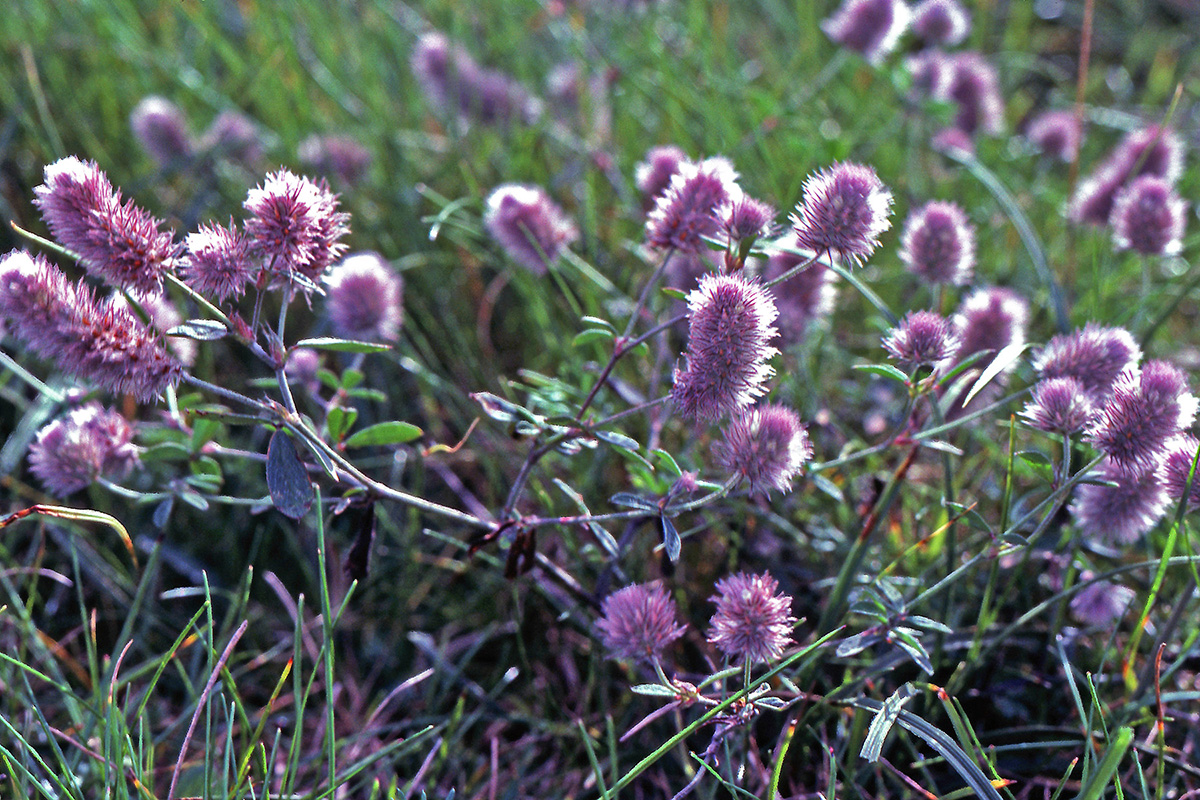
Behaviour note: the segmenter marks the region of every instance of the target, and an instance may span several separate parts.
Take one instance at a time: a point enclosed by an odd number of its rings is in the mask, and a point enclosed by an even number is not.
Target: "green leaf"
[[[346,391],[347,396],[351,398],[368,400],[376,402],[385,402],[388,396],[380,390],[363,388],[350,389]]]
[[[594,316],[586,315],[581,317],[581,321],[587,324],[606,328],[611,331],[615,331],[613,324],[607,320]]]
[[[619,492],[610,497],[610,502],[615,505],[658,513],[658,507],[656,502],[642,496],[627,492]]]
[[[614,335],[612,331],[604,329],[597,329],[593,328],[582,331],[575,336],[572,341],[572,347],[579,347],[595,341],[608,341],[613,339]]]
[[[637,694],[648,696],[653,696],[674,698],[677,693],[674,689],[660,684],[639,684],[631,687],[631,691]]]
[[[141,452],[139,458],[143,463],[181,461],[190,458],[191,450],[184,445],[174,442],[163,442]]]
[[[661,449],[655,449],[649,453],[650,460],[658,462],[677,478],[683,475],[681,469],[671,454]]]
[[[199,319],[193,319],[175,326],[164,333],[168,336],[186,338],[198,341],[209,341],[218,340],[228,335],[228,331],[224,324],[215,320]]]
[[[633,451],[638,450],[640,446],[637,441],[623,434],[613,431],[599,430],[591,431],[596,438],[620,448],[624,448]]]
[[[881,706],[872,720],[860,751],[860,756],[871,763],[877,762],[880,757],[885,739],[899,717],[903,707],[917,692],[910,684],[906,683],[897,689]]]
[[[1000,350],[992,361],[987,367],[963,400],[961,405],[965,406],[996,377],[1011,367],[1020,357],[1029,344],[1018,342],[1007,346]]]
[[[341,385],[343,389],[349,390],[354,388],[361,383],[365,376],[361,370],[351,369],[344,370],[341,380]]]
[[[687,296],[687,292],[677,289],[669,287],[663,287],[660,291],[665,296],[680,300],[686,300]]]
[[[345,443],[347,447],[359,447],[375,445],[380,445],[384,446],[407,443],[420,437],[423,433],[422,429],[407,422],[395,421],[376,423],[353,434]]]
[[[669,517],[663,516],[660,519],[663,537],[664,548],[669,560],[674,563],[678,560],[681,550],[681,538],[675,526]]]
[[[336,442],[341,441],[353,425],[358,415],[357,409],[336,406],[329,411],[327,418],[327,425],[330,437]]]
[[[370,353],[385,352],[392,349],[391,345],[328,337],[318,337],[301,340],[295,343],[292,347],[306,347],[337,352]]]
[[[851,366],[853,369],[885,377],[903,383],[907,384],[909,379],[908,375],[894,366],[887,364],[860,364]]]

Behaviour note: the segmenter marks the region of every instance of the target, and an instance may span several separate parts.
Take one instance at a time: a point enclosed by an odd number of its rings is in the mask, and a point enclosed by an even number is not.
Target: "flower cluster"
[[[973,274],[975,255],[975,230],[960,207],[952,202],[933,201],[912,212],[905,224],[901,239],[900,257],[910,272],[930,283],[964,285],[970,282]]]
[[[790,614],[792,597],[777,593],[778,582],[767,573],[760,574],[739,573],[718,581],[715,588],[718,593],[709,599],[718,607],[710,622],[709,641],[730,658],[738,662],[751,664],[775,660],[782,656],[783,650],[792,640],[792,630],[797,620]]]
[[[507,125],[513,122],[531,123],[542,113],[542,103],[513,79],[501,72],[484,68],[462,47],[451,42],[441,32],[429,32],[420,37],[414,48],[410,63],[421,89],[432,102],[444,111],[454,111],[463,120],[476,120],[485,124]]]
[[[821,28],[831,40],[862,55],[873,65],[879,65],[895,48],[909,24],[913,13],[902,0],[847,0],[834,15],[822,22]]]
[[[495,189],[487,199],[484,223],[488,230],[514,261],[535,274],[542,275],[556,262],[561,251],[578,237],[578,231],[562,209],[539,187],[514,184],[506,184]]]
[[[309,290],[348,247],[341,240],[348,232],[349,215],[338,210],[339,202],[324,180],[315,181],[282,169],[267,175],[262,185],[250,190],[243,206],[250,214],[243,227],[247,237],[251,254],[260,258],[266,272],[281,282],[294,282]]]
[[[883,347],[891,358],[911,368],[922,365],[933,366],[944,361],[957,351],[960,342],[958,333],[947,319],[932,311],[913,311],[906,315],[897,327],[890,330],[883,340]]]
[[[1130,249],[1143,255],[1176,255],[1182,248],[1182,238],[1186,222],[1186,203],[1177,195],[1169,182],[1153,175],[1144,175],[1132,181],[1115,199],[1111,219],[1114,243],[1117,249]]]
[[[1049,110],[1039,114],[1030,120],[1025,130],[1025,137],[1044,156],[1069,163],[1075,160],[1082,140],[1082,131],[1080,121],[1074,113],[1061,110]]]
[[[355,139],[344,135],[314,135],[303,140],[298,147],[297,154],[300,160],[309,166],[318,174],[331,174],[336,177],[338,184],[343,187],[352,186],[360,181],[371,164],[372,158],[371,152]]]
[[[158,96],[148,96],[139,102],[130,115],[130,124],[135,136],[150,156],[161,165],[168,165],[189,158],[194,154],[196,146],[184,114],[178,106],[165,98]]]
[[[1173,186],[1182,174],[1183,164],[1183,143],[1174,131],[1156,126],[1150,126],[1127,135],[1079,186],[1070,203],[1069,214],[1076,222],[1102,226],[1110,223],[1118,195],[1136,178],[1143,176],[1154,176]]]
[[[738,176],[731,163],[724,158],[714,157],[700,162],[685,161],[678,164],[666,189],[659,193],[646,221],[646,241],[651,247],[662,250],[671,249],[687,254],[701,253],[705,248],[704,239],[718,236],[721,226],[721,210],[742,199],[743,193],[737,182]]]
[[[348,256],[331,270],[325,281],[327,292],[326,312],[337,335],[348,339],[394,341],[398,338],[403,315],[402,301],[403,281],[378,254],[372,253],[356,253]]]
[[[970,17],[958,0],[923,0],[913,9],[911,25],[914,34],[928,46],[956,46],[965,39],[970,30]]]
[[[647,584],[634,584],[610,594],[602,603],[602,617],[596,625],[602,642],[613,658],[650,662],[657,661],[666,647],[685,633],[686,627],[678,624],[676,604],[661,584],[655,582]]]
[[[118,412],[102,408],[98,403],[89,403],[73,410],[42,428],[29,449],[30,468],[50,493],[60,496],[66,496],[89,485],[101,476],[119,480],[125,478],[139,462],[137,447],[132,444],[132,427]]]

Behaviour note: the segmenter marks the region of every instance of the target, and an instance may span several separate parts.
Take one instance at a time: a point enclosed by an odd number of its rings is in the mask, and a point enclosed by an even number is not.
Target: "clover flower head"
[[[944,88],[950,76],[951,64],[950,57],[942,50],[935,48],[927,48],[905,58],[904,64],[912,79],[912,92],[917,97],[934,97],[944,95]]]
[[[1186,376],[1180,369],[1165,361],[1149,361],[1140,369],[1125,370],[1114,382],[1110,395],[1086,434],[1087,441],[1108,457],[1116,467],[1134,473],[1151,471],[1156,467],[1169,440],[1193,422],[1197,408],[1197,398],[1188,391]]]
[[[817,253],[828,252],[850,266],[855,266],[866,260],[879,244],[879,236],[891,226],[889,216],[893,197],[871,167],[842,161],[809,176],[803,186],[804,199],[791,218],[799,246]]]
[[[118,480],[125,478],[139,462],[138,449],[132,442],[132,427],[120,414],[93,402],[76,408],[40,429],[29,450],[30,468],[50,494],[65,496],[86,487],[102,476]]]
[[[870,63],[877,66],[893,51],[911,20],[911,11],[902,0],[846,0],[834,15],[821,22],[821,28],[831,40],[862,55]]]
[[[1033,364],[1042,380],[1059,377],[1071,377],[1078,381],[1096,403],[1102,404],[1107,398],[1113,383],[1121,373],[1136,366],[1143,355],[1134,337],[1125,328],[1101,326],[1091,322],[1083,328],[1070,333],[1055,336],[1040,351]]]
[[[923,0],[913,9],[911,25],[913,32],[928,46],[954,46],[960,44],[970,31],[970,17],[958,0]]]
[[[713,421],[746,408],[765,392],[764,382],[775,372],[766,362],[778,352],[768,343],[777,333],[772,324],[778,313],[771,295],[758,284],[738,275],[709,274],[702,277],[698,287],[689,294],[689,338],[686,357],[686,369],[676,369],[671,395],[676,408],[683,416],[703,421]]]
[[[331,270],[325,281],[327,291],[326,310],[336,335],[349,339],[394,341],[398,338],[403,316],[402,300],[403,284],[401,279],[378,254],[368,252],[348,255]]]
[[[1087,624],[1097,626],[1111,626],[1121,619],[1134,597],[1134,592],[1131,588],[1104,580],[1098,580],[1081,589],[1070,602],[1070,609],[1073,616]]]
[[[808,267],[772,288],[779,313],[775,323],[784,344],[795,344],[804,340],[808,326],[814,321],[828,317],[833,310],[837,294],[837,274],[820,263],[812,263]],[[794,233],[789,233],[767,248],[768,256],[761,273],[764,282],[774,280],[808,259],[794,252],[800,247]]]
[[[900,257],[910,272],[930,283],[964,285],[970,282],[973,274],[976,245],[975,228],[970,223],[964,211],[955,203],[943,201],[932,201],[911,213],[902,232]]]
[[[1163,482],[1154,468],[1140,473],[1132,473],[1106,458],[1096,469],[1096,477],[1116,485],[1098,484],[1082,484],[1077,489],[1069,510],[1075,519],[1082,535],[1091,540],[1110,545],[1127,545],[1136,541],[1153,527],[1164,515],[1169,502]]]
[[[778,593],[778,582],[766,572],[760,574],[740,573],[719,580],[715,587],[717,593],[709,599],[716,604],[717,610],[711,619],[708,640],[728,657],[738,662],[751,664],[776,660],[781,657],[785,647],[792,642],[792,630],[797,620],[790,614],[792,599],[789,595]]]
[[[484,221],[487,229],[514,261],[535,274],[544,275],[551,264],[555,263],[561,251],[578,237],[578,232],[568,216],[540,187],[515,184],[505,184],[495,189],[487,199]]]
[[[713,157],[698,163],[684,162],[679,165],[666,190],[659,194],[646,222],[646,241],[651,247],[662,250],[671,248],[684,253],[698,253],[705,249],[704,238],[717,236],[722,222],[718,216],[722,207],[742,200],[743,193],[737,182],[738,176],[728,159]]]
[[[203,225],[195,232],[188,235],[184,241],[185,251],[180,263],[180,269],[184,280],[199,293],[222,301],[240,296],[255,276],[255,267],[251,261],[248,242],[243,234],[231,222],[228,227],[211,223]]]
[[[1184,143],[1175,131],[1154,124],[1127,134],[1110,157],[1112,165],[1122,172],[1126,180],[1148,175],[1160,178],[1173,186],[1182,175],[1184,164]]]
[[[813,450],[807,432],[798,415],[792,409],[779,405],[771,404],[752,408],[731,420],[724,430],[723,439],[714,449],[717,462],[731,474],[739,476],[747,482],[751,493],[767,495],[773,488],[787,494],[791,488],[791,480],[811,457]]]
[[[939,88],[941,97],[952,102],[957,106],[953,127],[969,135],[981,132],[994,135],[999,133],[1003,126],[1004,101],[1000,91],[998,75],[994,67],[982,54],[972,51],[963,51],[949,55],[949,67],[945,81]]]
[[[681,165],[688,162],[688,157],[682,149],[674,145],[654,146],[647,152],[643,161],[638,163],[635,168],[635,184],[641,193],[645,204],[651,207],[659,195],[668,188],[674,175],[678,172]]]
[[[1143,255],[1176,255],[1182,250],[1182,238],[1186,223],[1186,202],[1177,195],[1169,182],[1152,175],[1144,175],[1135,179],[1115,197],[1111,218],[1114,244],[1118,250],[1131,249]]]
[[[774,222],[777,212],[775,208],[769,204],[746,195],[719,207],[717,214],[720,221],[720,231],[730,244],[745,243],[752,243],[761,237],[770,235],[774,227]]]
[[[1165,487],[1167,495],[1171,500],[1177,502],[1183,499],[1200,445],[1200,440],[1188,433],[1182,433],[1173,437],[1166,443],[1159,467],[1159,476]],[[1200,509],[1200,469],[1192,479],[1191,491],[1187,493],[1188,510]]]
[[[1098,410],[1096,404],[1079,381],[1071,377],[1060,377],[1041,380],[1034,387],[1031,399],[1020,413],[1032,427],[1048,432],[1071,434],[1083,430],[1095,417]]]
[[[1006,347],[1024,343],[1029,314],[1028,302],[1014,291],[1001,287],[977,289],[962,302],[952,321],[960,342],[954,355],[945,366],[952,366],[969,356],[982,351],[998,351]]]
[[[1029,142],[1041,152],[1044,156],[1068,163],[1074,160],[1078,152],[1082,139],[1081,123],[1074,113],[1062,110],[1049,110],[1041,113],[1032,119],[1026,128],[1025,135]]]
[[[944,360],[957,350],[959,343],[958,335],[950,321],[933,311],[924,310],[909,312],[896,328],[891,329],[883,339],[882,345],[892,359],[909,366],[934,365]]]
[[[630,585],[609,595],[602,604],[602,617],[596,625],[602,642],[613,658],[650,662],[657,661],[666,647],[685,633],[686,627],[677,623],[677,612],[675,602],[659,582]]]
[[[292,381],[302,386],[310,392],[316,392],[320,386],[318,375],[321,365],[321,359],[319,351],[311,348],[301,347],[288,350],[285,374]]]
[[[1098,226],[1107,225],[1111,215],[1116,196],[1124,186],[1125,174],[1111,167],[1102,166],[1081,181],[1068,205],[1068,218],[1077,223]]]
[[[160,96],[148,96],[139,102],[131,113],[130,122],[134,135],[150,156],[160,165],[167,165],[189,157],[194,153],[195,147],[185,115],[176,104]]]
[[[235,110],[226,110],[219,113],[201,138],[200,147],[207,152],[233,159],[247,166],[255,166],[264,156],[264,147],[262,135],[257,124],[245,114]]]
[[[309,136],[300,143],[297,153],[300,160],[311,167],[317,174],[332,174],[343,187],[353,186],[360,181],[371,164],[372,154],[366,147],[352,137],[344,135],[314,135]]]
[[[434,31],[421,36],[413,49],[410,65],[420,87],[433,104],[445,111],[454,111],[464,120],[476,120],[485,124],[505,125],[515,121],[532,122],[541,114],[542,104],[510,77],[500,72],[482,68],[464,48],[449,41],[444,34]]]
[[[251,252],[261,257],[267,270],[287,281],[298,275],[314,285],[348,247],[341,240],[349,231],[348,225],[349,215],[338,210],[339,200],[324,180],[316,181],[296,175],[288,170],[282,169],[267,175],[262,185],[250,190],[243,206],[251,214],[243,225]]]

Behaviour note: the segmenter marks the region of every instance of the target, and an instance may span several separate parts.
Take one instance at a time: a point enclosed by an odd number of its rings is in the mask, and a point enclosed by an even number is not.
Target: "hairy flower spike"
[[[910,214],[902,233],[900,257],[910,272],[930,283],[965,285],[971,281],[975,258],[975,230],[960,207],[952,202],[932,201]]]
[[[742,200],[743,194],[737,183],[738,175],[728,160],[715,156],[698,163],[685,162],[680,164],[667,189],[659,194],[654,207],[648,214],[646,225],[646,241],[651,247],[663,250],[673,248],[683,253],[699,253],[705,249],[704,237],[715,237],[720,229],[721,221],[719,215],[721,207]]]
[[[149,96],[140,101],[131,113],[130,122],[134,134],[148,154],[160,165],[167,165],[191,157],[196,148],[188,128],[186,117],[178,106],[163,97]]]
[[[881,342],[890,357],[903,364],[913,367],[920,365],[934,365],[942,361],[955,352],[959,345],[958,335],[949,321],[934,311],[914,311],[907,314],[896,328],[891,329]]]
[[[1007,346],[1024,344],[1029,313],[1028,302],[1012,290],[1000,287],[993,287],[975,291],[962,302],[952,321],[960,340],[959,345],[953,357],[944,366],[951,367],[969,356],[982,351],[997,352]],[[986,361],[977,365],[982,369],[986,365]]]
[[[735,200],[718,209],[721,232],[730,244],[745,243],[752,243],[761,237],[771,235],[777,210],[769,204],[743,194],[740,199]]]
[[[30,468],[50,494],[64,497],[89,485],[101,476],[119,480],[125,478],[139,462],[137,447],[131,443],[132,427],[117,411],[104,409],[95,402],[77,408],[41,429],[29,450]]]
[[[338,259],[348,247],[340,241],[348,232],[349,215],[338,210],[338,197],[329,190],[324,180],[317,182],[298,176],[285,168],[267,175],[262,185],[250,190],[243,206],[252,215],[243,223],[251,252],[260,256],[267,270],[287,281],[299,276],[311,283],[318,281],[330,265]]]
[[[873,168],[843,161],[810,176],[803,185],[804,199],[791,218],[799,246],[818,254],[827,251],[849,266],[855,266],[866,260],[878,245],[879,236],[891,226],[889,215],[893,196],[880,181]]]
[[[1086,433],[1087,440],[1110,459],[1116,467],[1130,472],[1141,473],[1155,469],[1168,440],[1193,423],[1197,408],[1197,399],[1188,391],[1186,375],[1168,361],[1149,361],[1141,370],[1127,370],[1115,380],[1109,397],[1096,420]]]
[[[1183,143],[1173,130],[1150,126],[1128,134],[1079,186],[1069,205],[1069,216],[1076,222],[1102,226],[1110,222],[1117,196],[1130,181],[1141,176],[1148,175],[1160,178],[1173,187],[1183,172]]]
[[[1128,587],[1105,580],[1098,580],[1084,587],[1070,602],[1071,614],[1086,624],[1098,626],[1111,626],[1121,619],[1134,596],[1134,591]]]
[[[979,132],[995,135],[999,133],[1003,126],[1004,101],[1000,91],[998,73],[982,54],[971,51],[962,51],[949,56],[949,67],[939,95],[957,106],[953,128],[972,136]]]
[[[1144,175],[1134,180],[1116,196],[1111,217],[1114,243],[1117,249],[1131,249],[1143,255],[1176,255],[1182,250],[1182,238],[1186,223],[1186,202],[1175,193],[1170,183],[1153,175]]]
[[[837,294],[837,274],[820,263],[812,263],[799,273],[772,287],[779,314],[776,323],[783,344],[796,344],[803,341],[808,327],[812,322],[826,317],[832,312]],[[793,252],[800,247],[794,234],[788,234],[768,248],[768,257],[761,274],[764,281],[771,281],[783,275],[808,259]]]
[[[1074,160],[1078,152],[1082,139],[1081,124],[1073,112],[1059,110],[1050,110],[1041,113],[1030,121],[1026,129],[1025,136],[1044,156],[1068,163]]]
[[[577,229],[561,208],[540,187],[514,184],[505,184],[495,189],[487,199],[484,221],[488,230],[513,260],[535,274],[544,275],[552,264],[556,262],[561,251],[578,237]]]
[[[41,357],[54,362],[65,371],[90,380],[116,393],[129,393],[142,400],[150,400],[179,379],[182,370],[179,362],[165,351],[158,336],[136,318],[123,300],[98,303],[87,286],[73,284],[57,267],[51,265],[40,255],[31,258],[26,251],[12,251],[0,261],[0,317],[6,320],[12,334],[23,341]]]
[[[688,157],[682,149],[674,145],[652,147],[646,154],[645,160],[635,166],[635,183],[642,195],[644,208],[648,209],[654,206],[656,200],[669,186],[673,177],[684,163],[688,163]]]
[[[602,642],[612,657],[652,663],[657,661],[666,647],[685,633],[686,627],[677,623],[677,611],[674,601],[658,582],[628,586],[609,595],[602,604],[602,618],[596,623]]]
[[[1052,338],[1034,360],[1034,366],[1042,380],[1060,377],[1069,377],[1077,380],[1095,403],[1102,404],[1107,398],[1113,383],[1122,372],[1136,366],[1143,354],[1131,334],[1123,328],[1101,326],[1090,323],[1083,328],[1068,334],[1062,334]]]
[[[201,138],[200,147],[206,152],[232,159],[250,167],[258,164],[264,154],[264,147],[261,134],[255,122],[241,112],[233,110],[226,110],[218,114]]]
[[[791,480],[812,456],[812,446],[804,426],[794,411],[781,405],[767,405],[759,408],[752,408],[732,420],[725,429],[722,441],[714,449],[717,463],[730,473],[747,481],[750,493],[768,495],[773,488],[787,494],[791,489]]]
[[[332,269],[325,280],[327,291],[326,310],[336,335],[349,339],[395,341],[398,337],[403,316],[402,299],[403,284],[401,279],[380,256],[374,253],[359,253],[350,255]]]
[[[717,582],[715,595],[709,600],[716,603],[717,609],[710,621],[709,641],[730,658],[738,662],[751,664],[776,660],[782,656],[783,650],[792,640],[792,630],[797,620],[790,614],[792,598],[785,594],[777,594],[778,582],[766,572],[760,575],[740,573],[725,578]]]
[[[312,134],[300,143],[297,154],[301,161],[309,165],[318,174],[333,174],[342,187],[348,187],[357,184],[365,174],[372,161],[372,153],[359,142],[349,136],[335,135],[320,136]]]
[[[1042,380],[1034,387],[1031,400],[1026,404],[1020,415],[1033,427],[1047,432],[1072,434],[1082,430],[1095,418],[1098,408],[1080,382],[1071,377],[1059,377]]]
[[[671,395],[677,409],[683,416],[704,421],[712,421],[744,409],[765,392],[763,384],[774,372],[767,362],[778,351],[768,343],[777,334],[772,324],[778,314],[771,295],[759,285],[737,275],[708,275],[701,278],[699,285],[688,297],[690,324],[685,370],[676,369]]]
[[[1150,469],[1140,473],[1131,473],[1106,458],[1094,473],[1099,479],[1116,485],[1083,484],[1078,487],[1070,511],[1084,536],[1101,543],[1125,545],[1133,543],[1151,529],[1164,516],[1168,503],[1167,494],[1156,470]]]
[[[223,301],[232,297],[239,297],[255,276],[255,268],[250,259],[248,244],[242,233],[233,226],[232,220],[229,227],[212,224],[202,225],[197,232],[189,234],[185,239],[185,252],[180,265],[183,279],[199,293]]]
[[[914,33],[928,46],[954,46],[960,44],[970,31],[970,17],[958,0],[923,0],[913,10],[911,26]]]
[[[821,23],[822,29],[831,40],[862,55],[873,65],[879,65],[894,49],[909,24],[912,12],[902,0],[846,0],[836,13]]]
[[[51,232],[61,245],[79,255],[81,263],[89,273],[116,287],[151,293],[161,291],[163,273],[170,269],[174,247],[173,233],[158,230],[160,222],[130,201],[122,204],[120,192],[115,190],[94,161],[84,162],[72,155],[45,167],[43,184],[34,189],[34,200]]]
[[[1190,434],[1182,433],[1171,438],[1165,446],[1163,456],[1159,466],[1159,476],[1171,501],[1179,502],[1184,498],[1190,474],[1192,479],[1190,492],[1186,492],[1189,512],[1200,508],[1200,468],[1193,476],[1192,471],[1200,446],[1200,440]]]

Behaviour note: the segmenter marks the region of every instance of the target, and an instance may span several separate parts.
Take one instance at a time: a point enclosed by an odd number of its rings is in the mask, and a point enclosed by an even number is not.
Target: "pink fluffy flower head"
[[[881,342],[890,357],[903,364],[913,367],[920,365],[934,365],[944,360],[957,350],[959,343],[958,335],[950,321],[935,312],[926,310],[909,312],[896,328],[891,329]]]
[[[769,343],[777,333],[772,324],[778,314],[771,294],[759,285],[739,275],[708,274],[702,277],[698,287],[689,294],[689,336],[685,369],[676,369],[671,395],[676,408],[683,416],[704,421],[713,421],[746,408],[765,392],[764,381],[775,373],[766,362],[778,352]]]
[[[251,262],[248,244],[242,233],[231,222],[228,227],[209,223],[201,226],[198,231],[190,234],[185,239],[185,253],[180,264],[183,279],[199,293],[223,301],[232,297],[239,297],[255,276],[255,267]]]
[[[172,268],[174,246],[173,233],[159,230],[160,221],[130,201],[122,203],[120,192],[115,190],[94,161],[81,161],[72,155],[45,167],[43,184],[34,189],[34,202],[40,209],[43,219],[58,242],[79,256],[80,262],[89,273],[116,287],[146,292],[161,291],[163,274]]]
[[[674,145],[653,146],[647,153],[644,160],[635,166],[635,183],[642,195],[644,206],[647,210],[653,206],[658,196],[669,187],[672,179],[683,163],[688,163],[688,157],[682,149]]]
[[[262,135],[256,123],[247,116],[236,110],[225,110],[218,114],[201,138],[200,147],[206,152],[235,160],[249,167],[256,165],[263,158],[264,150]]]
[[[1070,508],[1080,531],[1087,538],[1108,545],[1125,545],[1133,543],[1151,529],[1164,515],[1169,501],[1161,479],[1154,468],[1140,473],[1131,473],[1106,458],[1096,470],[1096,477],[1116,485],[1094,484],[1083,484],[1078,487]]]
[[[941,97],[954,103],[957,108],[954,120],[954,128],[972,136],[980,132],[994,135],[1001,131],[1003,124],[1004,101],[1000,91],[998,75],[994,67],[982,54],[972,51],[962,51],[949,56],[949,67],[939,93]]]
[[[1181,370],[1166,361],[1149,361],[1139,370],[1133,369],[1125,371],[1115,381],[1107,401],[1086,435],[1087,440],[1119,468],[1135,474],[1150,471],[1156,467],[1168,441],[1193,422],[1197,409],[1197,399],[1188,391],[1187,378]]]
[[[1081,125],[1074,113],[1062,110],[1048,110],[1033,118],[1026,128],[1025,136],[1044,156],[1068,163],[1074,160],[1078,152],[1082,139]]]
[[[1122,140],[1079,186],[1069,205],[1068,213],[1074,221],[1100,226],[1108,224],[1111,219],[1116,198],[1132,179],[1146,175],[1157,177],[1172,185],[1177,182],[1183,171],[1183,142],[1174,131],[1156,126],[1149,127],[1129,133]]]
[[[1187,501],[1189,512],[1200,508],[1200,468],[1192,475],[1192,471],[1200,445],[1200,440],[1190,434],[1181,433],[1168,440],[1159,467],[1159,477],[1165,487],[1168,497],[1177,503],[1183,499],[1188,485],[1189,474],[1192,476],[1191,488],[1187,495]]]
[[[1152,175],[1144,175],[1134,180],[1116,196],[1111,217],[1114,244],[1118,250],[1130,249],[1143,255],[1176,255],[1182,250],[1182,238],[1186,223],[1186,202],[1176,194],[1170,183]]]
[[[550,265],[556,262],[561,251],[578,237],[578,231],[567,215],[540,187],[514,184],[505,184],[495,189],[487,199],[484,221],[487,229],[514,261],[535,274],[542,275],[546,273]]]
[[[724,430],[723,439],[714,449],[717,462],[731,474],[739,476],[748,483],[750,493],[768,495],[773,488],[785,493],[790,492],[792,479],[812,456],[812,446],[804,426],[795,412],[787,407],[772,404],[752,408],[731,420]]]
[[[718,581],[715,587],[717,594],[709,599],[718,607],[711,620],[708,640],[732,660],[751,664],[776,660],[781,657],[785,647],[792,642],[792,630],[797,620],[790,614],[792,599],[789,595],[777,593],[778,582],[767,573],[760,574],[738,573]]]
[[[160,96],[148,96],[139,102],[131,113],[130,122],[133,133],[147,153],[160,165],[168,165],[193,156],[195,148],[185,115],[177,105]]]
[[[1098,626],[1110,627],[1120,620],[1134,597],[1134,592],[1131,588],[1104,580],[1099,580],[1087,585],[1069,602],[1072,615],[1086,624]]]
[[[410,65],[420,87],[433,104],[445,111],[455,111],[462,120],[477,120],[485,124],[507,125],[515,121],[532,122],[541,114],[542,104],[513,79],[501,72],[483,68],[463,47],[450,42],[441,32],[430,32],[421,36],[414,48]]]
[[[262,185],[250,190],[243,206],[251,215],[243,225],[251,252],[259,255],[270,272],[286,280],[299,276],[314,285],[328,269],[348,248],[341,240],[348,232],[349,215],[338,210],[339,202],[323,179],[317,182],[282,169],[267,175]]]
[[[50,494],[65,496],[86,487],[102,476],[118,480],[124,479],[139,462],[137,447],[131,443],[132,427],[117,411],[105,409],[95,402],[78,407],[41,429],[29,450],[30,468]]]
[[[822,29],[831,40],[862,55],[873,65],[879,65],[894,49],[910,22],[911,11],[902,0],[846,0],[834,15],[821,22]]]
[[[760,238],[772,234],[777,209],[769,204],[744,194],[741,198],[732,201],[718,209],[722,237],[732,246],[742,245],[747,248]]]
[[[1069,377],[1077,380],[1095,403],[1102,404],[1107,398],[1114,381],[1125,370],[1136,367],[1142,356],[1140,348],[1130,333],[1122,328],[1101,326],[1090,322],[1083,328],[1068,334],[1061,334],[1052,338],[1034,360],[1034,366],[1042,380],[1061,377]]]
[[[866,260],[878,245],[879,236],[891,226],[889,216],[893,197],[877,176],[873,168],[843,161],[809,176],[803,185],[804,199],[791,218],[799,246],[817,253],[828,252],[849,266],[855,266]]]
[[[910,272],[930,283],[962,285],[969,283],[972,278],[975,258],[975,230],[962,209],[952,202],[932,201],[911,213],[902,232],[900,257]]]
[[[1031,399],[1022,410],[1021,415],[1031,427],[1048,432],[1072,434],[1084,429],[1095,417],[1098,410],[1096,405],[1079,381],[1071,377],[1059,377],[1042,380],[1034,387]]]
[[[658,582],[628,586],[609,595],[602,604],[602,618],[596,623],[602,642],[612,657],[653,663],[660,658],[663,650],[672,642],[684,634],[686,627],[678,624],[675,602]]]
[[[319,174],[333,174],[342,188],[352,186],[360,181],[371,164],[372,154],[366,147],[351,137],[343,135],[314,135],[308,137],[300,143],[297,154],[300,160],[308,165]]]
[[[983,351],[997,352],[1006,347],[1024,343],[1029,314],[1028,302],[1014,291],[1000,286],[976,290],[962,302],[952,321],[960,340],[959,345],[953,357],[945,366],[949,367],[971,355]],[[985,362],[977,364],[981,369]]]
[[[923,0],[913,9],[911,25],[913,32],[928,46],[954,46],[960,44],[970,31],[970,17],[958,0]]]
[[[672,248],[683,253],[699,253],[705,249],[704,238],[716,236],[721,228],[720,209],[743,198],[743,193],[737,183],[738,175],[728,160],[715,156],[698,163],[684,162],[679,165],[666,190],[659,194],[653,209],[648,214],[646,225],[646,241],[651,247],[662,250]]]
[[[326,310],[336,335],[349,339],[395,341],[398,337],[403,316],[402,299],[403,284],[401,279],[380,256],[374,253],[356,253],[348,256],[332,269],[325,280],[327,289]]]
[[[803,341],[808,327],[812,322],[826,317],[832,312],[837,294],[837,274],[821,264],[812,262],[808,267],[772,288],[779,313],[776,322],[783,344],[795,344]],[[767,248],[768,257],[761,274],[764,281],[774,280],[808,259],[793,252],[800,247],[794,234],[788,234]]]

